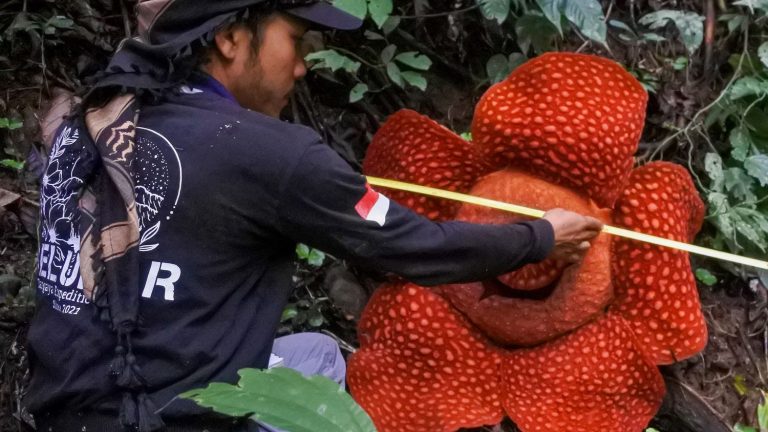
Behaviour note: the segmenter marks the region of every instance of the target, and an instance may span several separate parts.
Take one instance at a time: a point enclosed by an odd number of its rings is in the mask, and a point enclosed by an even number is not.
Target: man
[[[123,42],[104,75],[84,101],[82,110],[60,127],[42,185],[37,314],[29,333],[32,377],[26,401],[41,430],[65,431],[246,430],[254,426],[222,419],[176,395],[214,381],[236,382],[236,371],[245,367],[266,368],[272,351],[302,372],[330,375],[342,384],[344,367],[336,346],[325,339],[307,335],[274,341],[275,330],[290,293],[295,244],[298,240],[338,256],[353,259],[426,285],[485,279],[552,255],[576,261],[602,227],[599,221],[556,209],[539,221],[499,226],[430,222],[377,193],[311,130],[278,120],[296,82],[307,72],[298,46],[308,27],[353,29],[361,22],[323,2],[239,0],[204,2],[193,0],[149,0],[138,4],[141,39]],[[369,221],[354,209],[366,198],[377,200],[382,217]]]

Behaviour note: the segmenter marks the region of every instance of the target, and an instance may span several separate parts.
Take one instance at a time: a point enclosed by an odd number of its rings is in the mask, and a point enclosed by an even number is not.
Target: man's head
[[[136,90],[172,88],[187,80],[194,69],[190,65],[199,46],[209,46],[203,68],[226,86],[242,106],[276,117],[285,104],[295,82],[307,72],[302,61],[303,55],[297,44],[308,28],[348,30],[358,28],[362,21],[334,7],[326,0],[140,0],[137,6],[139,37],[123,42],[94,88],[105,88],[119,86]]]
[[[287,103],[296,81],[305,75],[306,69],[303,58],[302,39],[310,24],[304,20],[282,12],[273,12],[267,15],[229,26],[217,32],[214,38],[214,43],[208,53],[207,63],[202,68],[220,82],[230,91],[241,106],[257,111],[276,118]]]

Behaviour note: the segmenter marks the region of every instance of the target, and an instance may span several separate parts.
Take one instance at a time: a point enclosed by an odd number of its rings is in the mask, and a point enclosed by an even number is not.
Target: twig
[[[613,9],[615,2],[612,0],[611,3],[610,3],[605,15],[604,22],[606,22],[607,23],[609,19]]]
[[[375,68],[380,68],[384,66],[380,64],[374,64],[367,61],[360,56],[346,49],[336,46],[332,45],[328,45],[328,48],[340,52],[353,58],[370,67]]]
[[[356,353],[357,349],[349,343],[342,339],[338,336],[332,332],[324,328],[321,332],[333,338],[339,345],[343,349],[351,353]]]
[[[128,39],[132,38],[132,35],[129,16],[124,0],[119,0],[120,5],[121,9],[121,13],[123,18],[124,29],[127,40]]]
[[[705,29],[705,49],[704,72],[705,80],[708,80],[712,71],[712,61],[714,46],[716,15],[714,0],[706,0],[705,13],[706,18]]]
[[[744,346],[750,361],[753,365],[758,374],[761,383],[765,387],[766,382],[760,367],[760,362],[758,362],[757,358],[751,345],[748,340],[743,328],[739,327],[738,331],[741,341]]]
[[[764,329],[763,341],[764,345],[764,356],[766,371],[768,371],[768,325],[766,325]]]

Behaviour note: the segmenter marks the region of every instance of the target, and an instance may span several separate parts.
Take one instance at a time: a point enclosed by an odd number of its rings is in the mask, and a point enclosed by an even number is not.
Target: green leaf
[[[748,216],[750,216],[754,224],[768,237],[768,216],[763,212],[750,208],[739,208],[740,212]]]
[[[0,166],[12,169],[17,171],[21,171],[24,167],[24,162],[20,162],[15,160],[9,159],[2,159],[4,160],[0,160]]]
[[[764,391],[762,391],[763,401],[759,406],[758,404],[757,412],[758,424],[760,428],[761,432],[765,432],[768,431],[768,397]]]
[[[592,40],[605,45],[607,29],[601,3],[597,0],[565,0],[563,9],[566,17],[569,21],[576,25],[583,35]]]
[[[553,40],[558,34],[557,28],[546,18],[538,13],[533,12],[524,15],[515,21],[515,28],[517,36],[517,42],[523,54],[527,53],[531,45],[536,53],[541,53],[551,49]]]
[[[355,74],[361,66],[360,62],[353,60],[334,50],[321,50],[308,54],[305,58],[306,61],[313,62],[317,62],[312,67],[312,69],[328,68],[333,72],[342,69],[350,73]]]
[[[743,375],[739,375],[737,374],[734,378],[734,387],[737,393],[741,396],[745,396],[749,390],[745,382],[745,379]]]
[[[726,238],[730,240],[734,239],[735,235],[734,223],[733,222],[731,216],[727,214],[719,215],[715,218],[715,224],[723,235]]]
[[[42,29],[41,24],[30,19],[31,15],[26,12],[21,12],[17,13],[13,21],[7,29],[6,28],[5,34],[8,36],[13,36],[13,34],[19,31],[38,30]]]
[[[730,91],[730,100],[736,100],[748,96],[756,96],[760,97],[768,95],[768,81],[754,77],[750,76],[741,78],[732,85]]]
[[[243,416],[248,415],[254,420],[266,423],[277,428],[294,432],[375,432],[376,430],[370,418],[350,396],[334,382],[323,376],[304,377],[298,372],[289,368],[277,367],[268,370],[242,369],[238,372],[241,378],[237,385],[222,383],[212,383],[203,389],[196,389],[182,393],[180,397],[193,400],[201,406],[211,408],[215,411],[229,416]]]
[[[354,103],[360,101],[368,91],[369,89],[368,85],[363,83],[358,83],[351,89],[349,97],[349,102]]]
[[[389,18],[393,10],[393,5],[392,0],[368,0],[368,9],[371,17],[380,29]]]
[[[695,270],[695,275],[698,280],[707,286],[712,286],[718,282],[717,278],[708,270],[703,268],[699,268]]]
[[[296,305],[292,303],[290,303],[284,308],[281,317],[281,322],[284,322],[289,320],[293,318],[297,315],[298,315],[298,311]]]
[[[471,132],[464,132],[460,134],[460,137],[466,141],[471,142],[472,140],[472,136]]]
[[[319,308],[320,307],[313,307],[309,312],[309,316],[307,321],[310,326],[315,328],[320,327],[326,322]]]
[[[744,219],[741,215],[751,210],[749,209],[739,208],[735,208],[735,213],[730,214],[734,229],[762,251],[764,252],[768,246],[768,240],[765,235],[761,235],[757,230],[750,220]]]
[[[500,54],[496,54],[489,59],[486,64],[486,69],[487,75],[491,84],[495,84],[504,80],[511,72],[510,64],[507,56]]]
[[[726,190],[733,196],[742,201],[753,202],[758,199],[752,190],[752,186],[756,181],[746,173],[743,169],[736,167],[732,167],[724,170],[724,182]]]
[[[707,194],[707,200],[710,204],[710,211],[714,214],[727,214],[730,210],[730,206],[727,195],[720,192],[711,192]]]
[[[743,425],[739,423],[738,423],[733,426],[734,432],[758,432],[754,427],[748,426]]]
[[[658,430],[652,427],[646,428],[644,432],[659,432]]]
[[[750,11],[754,14],[755,9],[762,9],[766,13],[768,13],[768,0],[738,0],[732,4],[736,5],[749,7]]]
[[[760,137],[768,139],[768,105],[766,111],[756,107],[752,108],[744,118],[744,121],[750,130]]]
[[[397,46],[393,44],[390,44],[382,50],[380,54],[380,58],[384,64],[390,63],[392,61],[394,54],[397,50]]]
[[[761,74],[765,68],[763,66],[756,53],[744,52],[745,53],[731,54],[728,59],[728,63],[732,69],[737,70],[741,62],[741,76],[752,76]]]
[[[310,248],[306,245],[302,243],[298,243],[296,247],[296,254],[299,259],[304,260],[308,259],[310,251]]]
[[[333,0],[333,5],[338,8],[362,20],[367,16],[368,6],[366,0]]]
[[[627,31],[627,32],[633,34],[631,35],[636,35],[635,31],[631,28],[625,23],[622,21],[613,19],[608,21],[608,24],[616,28]]]
[[[401,21],[400,17],[393,16],[389,16],[389,17],[385,22],[381,28],[384,34],[388,35],[398,27]]]
[[[518,53],[513,53],[509,55],[509,57],[510,73],[520,66],[526,62],[527,62],[528,58],[522,54]]]
[[[768,41],[766,41],[761,44],[758,48],[757,52],[758,56],[765,67],[768,68]]]
[[[74,21],[66,17],[62,16],[55,16],[47,20],[44,26],[44,33],[49,35],[54,34],[57,29],[70,29],[74,27]]]
[[[643,33],[642,36],[643,39],[648,41],[655,42],[660,42],[668,40],[664,37],[655,33],[650,32],[648,33]]]
[[[307,258],[308,264],[315,267],[319,267],[322,266],[326,256],[324,252],[316,249],[311,249]]]
[[[2,117],[0,117],[0,129],[6,129],[13,130],[21,128],[23,126],[23,122],[18,120]]]
[[[750,175],[758,180],[761,186],[768,186],[768,155],[764,154],[758,154],[760,155],[749,156],[744,162],[744,167],[749,175]]]
[[[702,43],[704,30],[703,25],[705,18],[697,13],[684,11],[664,9],[647,14],[639,19],[640,24],[648,25],[652,29],[659,29],[665,27],[668,22],[672,21],[679,31],[681,39],[689,54],[693,54]]]
[[[403,76],[402,78],[402,73],[399,68],[394,61],[386,64],[386,71],[388,76],[393,83],[402,88],[404,87]]]
[[[495,20],[500,24],[506,20],[510,11],[510,0],[477,0],[482,14],[487,20]]]
[[[563,11],[563,3],[567,0],[536,0],[536,2],[546,18],[555,26],[560,35],[562,35],[562,31],[561,22]]]
[[[421,73],[413,71],[405,71],[401,73],[402,78],[409,84],[420,89],[420,90],[425,91],[427,87],[427,81],[425,77]]]
[[[364,36],[369,40],[385,40],[384,36],[378,33],[368,30],[364,31]]]
[[[721,157],[717,153],[711,152],[706,154],[705,159],[705,170],[712,182],[710,189],[721,192],[723,183],[723,165]]]
[[[409,51],[398,54],[394,59],[394,60],[418,70],[428,70],[432,64],[431,60],[427,56],[415,51]]]
[[[678,57],[671,62],[671,65],[673,69],[679,71],[685,69],[688,65],[689,61],[687,57],[681,57],[683,56],[679,57]]]
[[[748,18],[746,15],[740,14],[724,14],[718,17],[718,21],[722,22],[726,22],[728,30],[729,35],[740,29],[745,22],[747,22]]]
[[[729,141],[733,150],[732,149],[731,156],[737,160],[743,162],[746,158],[751,145],[751,141],[749,136],[749,132],[743,127],[736,127],[729,133]]]

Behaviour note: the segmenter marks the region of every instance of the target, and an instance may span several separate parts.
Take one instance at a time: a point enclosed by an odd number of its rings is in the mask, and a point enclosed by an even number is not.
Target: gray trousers
[[[323,375],[338,383],[343,389],[345,385],[346,365],[338,345],[334,339],[321,333],[299,333],[275,339],[272,351],[275,355],[284,358],[282,366],[297,370],[306,376]],[[282,432],[282,430],[264,424],[260,425],[253,423],[248,432]]]

